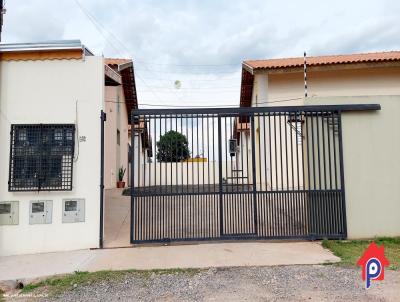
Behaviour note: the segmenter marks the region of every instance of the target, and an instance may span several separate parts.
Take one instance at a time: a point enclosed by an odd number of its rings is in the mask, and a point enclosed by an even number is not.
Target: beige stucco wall
[[[400,236],[400,162],[399,158],[400,150],[400,96],[370,96],[366,97],[343,97],[307,98],[304,104],[359,104],[376,103],[381,104],[383,110],[374,112],[345,112],[342,116],[343,138],[343,149],[348,236],[350,238],[371,238],[377,236]]]
[[[128,136],[128,118],[124,95],[122,86],[105,86],[105,111],[107,115],[107,119],[105,125],[105,160],[104,181],[106,189],[115,188],[118,177],[118,169],[122,166],[127,169],[123,180],[126,182],[128,178],[128,145],[129,141]],[[117,144],[117,128],[120,132],[120,145]]]
[[[389,67],[383,68],[373,67],[375,68],[337,70],[315,71],[309,69],[307,75],[308,97],[314,97],[341,96],[385,95],[400,95],[400,67]],[[273,106],[278,106],[298,104],[302,104],[304,100],[300,99],[304,96],[304,76],[302,70],[301,72],[273,73],[259,72],[255,74],[255,79],[252,104],[254,106],[263,106],[267,104]],[[294,100],[287,99],[301,98]]]
[[[92,248],[98,247],[99,237],[99,192],[100,170],[100,112],[103,108],[104,88],[104,66],[102,57],[87,56],[84,60],[20,61],[0,62],[0,201],[19,201],[19,225],[0,225],[0,255],[22,254]],[[10,143],[10,126],[15,123],[37,124],[42,123],[70,123],[75,124],[80,137],[86,137],[81,143],[76,137],[75,160],[73,166],[73,191],[45,192],[8,192],[9,149]],[[31,200],[53,200],[52,224],[29,225],[29,204]],[[62,202],[63,198],[85,198],[85,222],[75,223],[62,223]]]

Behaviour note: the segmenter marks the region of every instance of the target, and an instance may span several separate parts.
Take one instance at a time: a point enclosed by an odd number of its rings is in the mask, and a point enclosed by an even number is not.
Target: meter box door
[[[50,200],[36,200],[30,202],[30,210],[29,223],[32,224],[51,224],[52,222],[52,201]]]
[[[84,222],[85,220],[85,200],[83,199],[64,199],[63,201],[63,205],[62,222],[65,223],[69,223]]]
[[[0,225],[18,225],[19,221],[19,202],[17,201],[1,201],[0,204]]]

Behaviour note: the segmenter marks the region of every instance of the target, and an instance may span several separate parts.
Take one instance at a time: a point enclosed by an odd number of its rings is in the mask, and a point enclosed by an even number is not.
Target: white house
[[[70,250],[99,247],[102,234],[100,210],[102,202],[100,198],[101,150],[101,111],[109,115],[109,122],[105,122],[106,165],[105,170],[105,186],[114,187],[117,179],[115,174],[119,166],[128,166],[128,122],[130,109],[137,107],[132,60],[121,62],[106,60],[101,56],[95,56],[78,40],[43,43],[0,44],[0,163],[0,255],[9,255]]]

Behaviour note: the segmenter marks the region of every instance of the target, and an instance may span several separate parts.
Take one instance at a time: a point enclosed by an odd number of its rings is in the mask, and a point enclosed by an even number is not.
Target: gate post
[[[342,240],[347,238],[347,225],[346,208],[345,187],[344,171],[343,150],[342,129],[342,112],[338,110],[338,124],[339,146],[339,157],[340,171],[340,175],[341,191],[342,203],[341,201],[343,220],[342,218],[343,225],[343,229],[344,232]]]
[[[219,223],[220,231],[220,236],[223,236],[223,189],[222,184],[223,186],[222,167],[222,136],[221,121],[221,117],[218,113],[217,120],[218,118],[218,155],[219,185],[219,213],[220,225]]]
[[[135,171],[135,163],[134,165],[135,159],[135,144],[136,138],[135,140],[136,135],[135,130],[135,117],[134,113],[132,113],[131,120],[131,160],[130,164],[131,166],[130,171],[131,175],[130,180],[131,182],[130,187],[131,206],[130,213],[131,217],[130,222],[130,243],[133,244],[134,240],[134,223],[135,225],[134,216],[135,218],[134,209],[134,193]]]

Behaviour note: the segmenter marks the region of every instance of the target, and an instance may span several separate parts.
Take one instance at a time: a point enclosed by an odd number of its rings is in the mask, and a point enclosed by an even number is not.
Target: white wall
[[[219,184],[219,162],[215,161],[205,162],[184,162],[172,163],[156,162],[143,164],[143,160],[139,167],[137,161],[135,161],[135,180],[134,178],[135,187],[139,186],[180,185],[192,185],[213,184]],[[225,178],[228,183],[236,183],[236,180],[226,179],[233,176],[231,162],[224,161],[222,164],[222,177]],[[248,181],[244,181],[245,185]]]
[[[128,128],[128,115],[122,85],[118,86],[105,86],[105,111],[107,115],[107,119],[105,123],[105,168],[104,177],[105,189],[115,188],[118,177],[118,169],[122,166],[127,169],[124,177],[124,181],[127,182],[128,176]],[[119,148],[117,147],[117,128],[120,132],[120,144]],[[119,156],[117,153],[119,149]]]
[[[19,225],[0,226],[0,255],[8,255],[68,250],[98,247],[99,229],[99,186],[100,164],[100,112],[103,107],[104,91],[104,73],[103,58],[89,56],[82,60],[22,61],[0,62],[0,147],[0,201],[19,200]],[[8,178],[10,131],[10,125],[14,123],[77,123],[78,135],[86,137],[86,142],[81,142],[75,152],[77,159],[73,167],[73,190],[58,192],[28,192],[24,193],[8,192]],[[62,198],[75,198],[73,197],[86,199],[85,223],[62,224]],[[29,225],[29,201],[42,199],[53,200],[53,217],[52,224],[44,225]],[[76,116],[76,100],[78,113]]]
[[[386,95],[400,95],[400,67],[388,67],[380,68],[377,67],[373,68],[355,69],[337,70],[339,69],[331,70],[318,71],[308,68],[307,78],[308,96],[313,97],[342,96]],[[304,75],[302,71],[300,72],[270,73],[260,72],[255,74],[252,105],[255,106],[262,106],[267,105],[272,106],[299,105],[303,104],[304,88]]]

